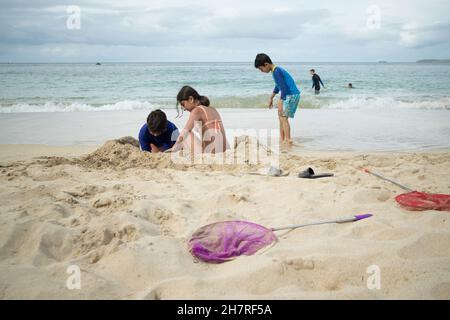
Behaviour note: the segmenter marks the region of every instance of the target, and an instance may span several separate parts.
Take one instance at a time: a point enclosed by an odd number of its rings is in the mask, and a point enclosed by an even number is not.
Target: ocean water
[[[89,64],[0,64],[0,113],[39,112],[105,111],[112,110],[149,110],[153,108],[174,108],[177,91],[184,85],[188,84],[197,89],[201,94],[209,97],[213,106],[220,108],[262,108],[266,106],[267,98],[273,87],[273,81],[270,74],[264,74],[254,68],[252,62],[244,63],[107,63],[101,65]],[[300,108],[317,109],[399,109],[450,110],[450,64],[385,63],[279,63],[292,74],[302,92]],[[317,97],[311,88],[311,79],[308,70],[314,67],[325,83],[326,89]],[[350,81],[354,85],[354,89],[345,88]]]
[[[183,127],[188,117],[187,113],[177,119],[175,110],[176,96],[180,88],[186,84],[195,87],[201,94],[209,97],[213,106],[219,108],[228,135],[239,129],[266,129],[277,130],[279,125],[275,108],[269,111],[266,106],[268,97],[274,87],[271,75],[261,73],[250,63],[121,63],[96,65],[92,64],[0,64],[0,144],[99,145],[106,140],[128,135],[136,137],[149,112],[155,108],[162,108],[167,112],[168,118],[179,127]],[[291,123],[292,135],[300,149],[377,151],[450,149],[450,64],[382,63],[279,63],[292,74],[302,92],[300,107]],[[317,96],[311,88],[311,78],[308,71],[315,68],[327,87]],[[354,89],[346,88],[349,81],[354,85]]]

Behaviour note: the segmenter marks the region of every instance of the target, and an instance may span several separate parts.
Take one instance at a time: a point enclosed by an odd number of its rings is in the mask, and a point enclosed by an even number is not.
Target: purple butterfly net
[[[189,250],[194,256],[203,261],[211,263],[219,263],[231,260],[236,257],[242,255],[251,255],[263,248],[273,243],[277,239],[272,230],[257,224],[251,222],[241,221],[224,221],[210,224],[202,227],[193,234],[189,242]]]
[[[219,263],[231,260],[241,255],[251,255],[263,248],[275,242],[277,238],[273,231],[290,230],[307,226],[335,223],[342,223],[353,222],[369,218],[373,214],[362,214],[349,217],[342,217],[337,219],[298,224],[281,227],[269,228],[250,222],[244,221],[228,221],[213,223],[202,227],[194,233],[188,243],[189,249],[192,255],[205,262],[214,263]]]

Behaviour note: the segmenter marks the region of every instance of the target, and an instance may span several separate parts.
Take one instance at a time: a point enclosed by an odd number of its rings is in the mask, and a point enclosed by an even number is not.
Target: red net
[[[395,197],[395,200],[403,207],[409,210],[419,211],[426,210],[431,210],[450,211],[450,195],[442,194],[432,194],[421,192],[416,191],[412,191],[412,192],[401,194]]]

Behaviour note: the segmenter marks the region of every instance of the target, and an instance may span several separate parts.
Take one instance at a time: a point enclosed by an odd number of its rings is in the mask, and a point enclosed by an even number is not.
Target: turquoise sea
[[[175,107],[178,90],[185,84],[193,86],[202,94],[209,97],[213,106],[219,108],[228,135],[232,135],[242,129],[279,129],[276,110],[267,110],[266,105],[274,84],[270,74],[264,74],[254,68],[252,63],[206,63],[107,63],[99,65],[92,64],[0,64],[0,144],[98,145],[107,140],[126,135],[136,136],[151,109],[162,108],[167,112],[168,118],[179,127],[183,127],[188,117],[186,113],[180,118],[176,117]],[[292,135],[296,143],[301,149],[378,151],[450,149],[450,64],[390,63],[301,63],[287,62],[278,64],[291,73],[302,92],[300,107],[291,123]],[[308,71],[314,67],[327,87],[317,96],[311,88],[311,78]],[[348,82],[353,83],[354,89],[347,89]]]
[[[218,63],[107,63],[99,65],[93,64],[0,64],[0,113],[123,110],[147,110],[151,108],[174,108],[176,94],[183,85],[188,84],[196,88],[200,93],[209,97],[216,108],[256,108],[265,107],[268,95],[273,87],[272,77],[255,69],[252,62]],[[450,64],[392,63],[328,63],[286,62],[278,64],[291,73],[302,92],[301,108],[360,109],[450,109]],[[314,67],[327,88],[317,97],[311,88],[311,79],[308,70]],[[347,89],[348,82],[353,83],[354,89]]]

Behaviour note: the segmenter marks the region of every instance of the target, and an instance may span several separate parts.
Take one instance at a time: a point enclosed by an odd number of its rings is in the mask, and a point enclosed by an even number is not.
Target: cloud
[[[279,39],[293,39],[299,37],[302,33],[305,25],[319,25],[323,19],[327,18],[330,14],[327,9],[309,10],[283,7],[285,8],[275,8],[271,10],[260,10],[257,15],[250,12],[235,11],[235,14],[217,15],[210,17],[206,22],[210,28],[208,33],[208,37],[227,38]]]
[[[436,22],[429,25],[424,25],[420,26],[413,24],[406,24],[402,26],[399,32],[399,43],[404,46],[408,47],[417,48],[422,48],[431,46],[435,46],[441,44],[450,42],[450,22]]]
[[[207,0],[131,0],[127,1],[111,0],[76,0],[81,10],[81,30],[70,30],[65,26],[68,15],[65,3],[52,0],[16,1],[2,0],[0,4],[0,61],[29,56],[29,61],[38,56],[52,61],[58,57],[72,59],[94,57],[119,57],[124,60],[131,59],[146,60],[149,55],[155,60],[164,60],[170,57],[176,60],[186,60],[247,59],[256,52],[265,51],[274,53],[282,59],[337,60],[346,56],[357,48],[361,59],[372,57],[374,49],[384,52],[395,49],[398,54],[403,51],[406,58],[410,49],[420,53],[428,48],[444,48],[449,41],[449,21],[446,11],[450,6],[436,0],[429,0],[425,11],[418,0],[408,1],[399,5],[383,0],[378,0],[382,13],[380,30],[367,28],[367,4],[356,0],[344,7],[330,0],[315,2],[299,0],[262,1],[252,0],[230,0],[226,4]]]
[[[65,6],[53,6],[40,9],[32,8],[21,10],[11,9],[15,14],[2,13],[0,41],[4,43],[52,44],[59,43],[72,43],[106,45],[128,45],[143,46],[166,45],[170,43],[185,43],[191,41],[226,38],[283,39],[292,39],[299,36],[305,24],[317,24],[330,13],[325,9],[313,10],[305,10],[282,8],[260,10],[257,15],[249,10],[241,11],[221,8],[216,10],[203,6],[188,5],[184,6],[157,8],[141,8],[141,10],[126,10],[106,9],[89,6],[81,6],[81,30],[69,30],[65,27],[68,16]]]

